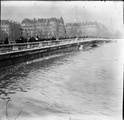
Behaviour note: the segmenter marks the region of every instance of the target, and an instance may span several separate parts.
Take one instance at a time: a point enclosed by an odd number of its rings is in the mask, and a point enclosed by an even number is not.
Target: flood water
[[[29,62],[24,63],[6,68],[0,70],[0,119],[3,120],[39,120],[121,120],[122,108],[122,94],[123,84],[122,80],[123,76],[123,63],[121,51],[120,47],[120,43],[108,43],[96,48],[83,51],[75,51],[67,53],[62,53],[44,58],[39,59]]]

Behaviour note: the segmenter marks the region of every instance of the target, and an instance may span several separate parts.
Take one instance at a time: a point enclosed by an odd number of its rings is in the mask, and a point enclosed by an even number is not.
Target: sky
[[[29,19],[38,18],[49,18],[54,17],[59,18],[62,16],[64,20],[65,23],[71,22],[94,21],[100,22],[104,24],[108,27],[110,31],[117,31],[115,30],[123,31],[123,3],[122,1],[116,2],[118,1],[105,1],[107,2],[101,1],[1,1],[1,18],[3,19],[7,19],[14,20],[20,22],[25,18],[31,18]]]

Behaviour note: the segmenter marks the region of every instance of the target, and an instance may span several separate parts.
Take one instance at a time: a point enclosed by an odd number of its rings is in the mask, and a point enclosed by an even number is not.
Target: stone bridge
[[[10,44],[6,45],[0,45],[0,68],[3,67],[15,64],[29,60],[36,59],[34,58],[44,57],[49,55],[56,54],[62,52],[66,52],[74,50],[79,50],[82,46],[82,49],[85,49],[87,47],[93,47],[94,45],[96,46],[100,44],[102,44],[108,42],[115,41],[111,39],[95,38],[97,39],[93,38],[95,39],[68,39],[64,40],[48,41],[37,42],[27,43]]]

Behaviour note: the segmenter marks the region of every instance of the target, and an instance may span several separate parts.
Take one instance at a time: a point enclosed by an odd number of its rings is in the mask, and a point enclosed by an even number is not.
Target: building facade
[[[103,24],[95,22],[85,22],[85,23],[83,22],[81,23],[67,23],[66,26],[66,36],[70,38],[77,37],[85,37],[83,38],[88,37],[107,37],[109,36],[109,32],[105,26]]]
[[[0,35],[0,43],[6,39],[8,37],[9,42],[11,43],[16,42],[14,41],[18,39],[22,36],[25,38],[29,39],[31,37],[37,37],[44,39],[58,39],[69,38],[84,37],[82,38],[89,37],[110,37],[110,34],[107,29],[103,24],[95,22],[90,22],[72,23],[68,23],[64,24],[64,21],[62,17],[60,18],[54,18],[42,19],[24,19],[21,23],[21,24],[14,21],[6,20],[1,20]]]
[[[53,37],[57,39],[62,37],[65,36],[65,31],[64,22],[62,18],[62,17],[59,19],[55,18],[43,19],[24,19],[21,24],[22,28],[22,36],[26,38],[32,37],[35,36],[35,37],[37,36],[41,38],[53,38]]]
[[[1,34],[0,40],[3,41],[4,41],[7,37],[10,43],[16,42],[14,41],[19,38],[21,35],[21,29],[20,31],[21,27],[20,24],[14,21],[6,20],[1,20],[1,26],[0,30]]]

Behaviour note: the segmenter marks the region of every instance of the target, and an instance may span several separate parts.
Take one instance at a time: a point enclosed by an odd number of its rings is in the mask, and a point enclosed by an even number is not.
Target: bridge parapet
[[[12,44],[8,44],[0,45],[0,53],[3,53],[15,51],[28,49],[39,48],[41,48],[45,46],[51,46],[65,44],[71,43],[69,44],[74,43],[84,43],[88,42],[86,43],[91,42],[97,41],[95,42],[102,41],[112,41],[112,39],[105,39],[101,38],[97,39],[99,38],[95,38],[91,39],[93,38],[83,39],[83,38],[81,39],[69,39],[63,40],[49,41],[36,42],[24,43]]]

